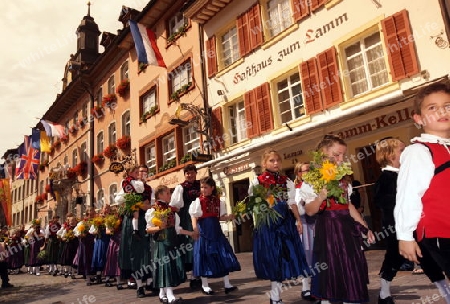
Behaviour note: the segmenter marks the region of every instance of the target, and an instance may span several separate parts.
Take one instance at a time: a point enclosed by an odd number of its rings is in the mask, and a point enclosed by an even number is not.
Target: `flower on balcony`
[[[93,156],[92,159],[91,159],[94,164],[99,165],[103,164],[105,159],[105,156],[104,158],[103,153],[99,153],[99,154]]]
[[[76,134],[78,130],[78,128],[74,125],[73,125],[69,128],[69,132],[73,134]]]
[[[87,171],[87,163],[83,161],[83,162],[78,163],[74,168],[72,168],[75,172],[77,176],[82,176],[86,175]]]
[[[86,118],[82,117],[78,119],[78,124],[80,128],[84,128],[86,125]]]
[[[118,86],[116,90],[117,94],[122,97],[123,96],[125,95],[129,87],[130,83],[129,79],[123,79]]]
[[[170,43],[172,43],[181,36],[183,35],[184,36],[187,31],[188,27],[188,24],[185,24],[179,28],[167,38],[167,42]]]
[[[176,165],[176,161],[177,160],[173,159],[169,161],[159,168],[159,172],[162,172],[167,170],[171,168],[174,168]]]
[[[126,150],[130,148],[131,146],[131,140],[130,136],[126,135],[124,135],[124,136],[118,139],[116,143],[117,147],[122,150]]]
[[[117,153],[118,149],[117,150],[117,146],[114,145],[110,145],[106,147],[103,152],[103,156],[106,157],[110,158],[110,159],[114,157]]]
[[[59,139],[57,140],[54,142],[53,141],[52,148],[55,149],[59,149],[61,146],[61,142]]]
[[[141,118],[142,122],[146,122],[147,120],[148,119],[156,114],[159,109],[157,105],[153,105],[149,110],[144,113],[143,113]]]
[[[116,94],[115,94],[111,93],[113,94],[108,94],[103,97],[102,101],[102,105],[103,107],[114,108],[114,104],[117,100],[117,98]]]
[[[66,143],[68,143],[69,139],[69,138],[70,137],[66,136],[61,138],[61,142]]]
[[[188,153],[189,154],[185,154],[180,160],[180,164],[183,164],[187,162],[192,160],[192,154]]]
[[[47,199],[47,195],[46,193],[42,193],[42,194],[36,196],[35,198],[35,202],[43,202]]]
[[[67,171],[66,175],[67,179],[75,179],[77,177],[77,173],[75,168],[69,168]]]
[[[189,90],[192,85],[192,82],[188,82],[175,91],[170,95],[172,101],[178,101],[182,95],[183,95]]]
[[[91,114],[95,116],[96,118],[100,118],[104,116],[103,114],[104,110],[105,109],[101,106],[95,105],[97,106],[94,106],[91,110]]]
[[[50,185],[51,184],[47,184],[45,187],[45,193],[50,193],[51,188]]]

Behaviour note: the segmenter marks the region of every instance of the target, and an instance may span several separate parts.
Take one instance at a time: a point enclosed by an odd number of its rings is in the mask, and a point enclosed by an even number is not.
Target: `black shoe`
[[[124,289],[124,288],[122,284],[117,284],[116,288],[118,289],[116,290],[120,290]]]
[[[58,275],[58,271],[57,270],[52,273],[53,276],[57,276]]]
[[[145,297],[145,292],[143,287],[139,287],[137,291],[137,297],[140,298],[141,298]]]
[[[5,283],[7,284],[2,284],[1,287],[4,288],[9,288],[14,287],[14,285],[9,283]]]
[[[301,294],[301,298],[308,301],[312,301],[314,300],[312,296],[311,297],[311,293],[310,290],[305,290],[307,291],[302,291]]]
[[[153,285],[151,284],[149,285],[145,285],[145,290],[148,291],[153,291]]]
[[[66,278],[70,275],[67,273],[68,272],[64,273],[64,277]]]
[[[96,278],[96,283],[98,284],[102,284],[102,279],[101,275],[97,275]]]
[[[378,304],[395,304],[395,303],[392,296],[390,296],[384,299],[380,299],[382,298],[378,297]]]
[[[281,301],[283,300],[281,299],[277,301],[270,299],[270,304],[285,304]]]
[[[214,291],[212,290],[205,291],[202,287],[202,293],[206,295],[213,295],[214,293]]]
[[[191,279],[190,282],[190,288],[193,289],[197,289],[201,287],[202,286],[201,279]]]
[[[235,286],[234,286],[227,288],[225,286],[225,294],[227,294],[235,290],[237,290],[237,287]]]

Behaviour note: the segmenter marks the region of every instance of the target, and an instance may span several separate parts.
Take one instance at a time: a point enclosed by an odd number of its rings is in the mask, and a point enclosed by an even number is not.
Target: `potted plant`
[[[99,165],[103,164],[105,159],[105,156],[104,158],[103,153],[99,153],[99,154],[93,156],[92,159],[91,159],[94,164]]]
[[[185,24],[179,28],[167,38],[168,43],[172,43],[181,36],[186,34],[188,28],[188,24]]]
[[[74,125],[73,125],[69,128],[69,132],[73,134],[76,134],[78,130],[78,128]]]
[[[75,168],[69,168],[66,173],[67,180],[68,179],[75,179],[77,176],[77,172]]]
[[[129,87],[130,83],[129,79],[127,78],[121,81],[116,90],[117,94],[122,97],[125,95]]]
[[[47,184],[45,187],[45,193],[50,193],[51,188],[50,185],[51,184]]]
[[[82,176],[86,175],[87,171],[87,163],[83,161],[79,163],[73,168],[77,176]]]
[[[159,168],[159,172],[162,172],[167,170],[171,168],[174,168],[176,165],[176,161],[177,160],[173,159],[169,161],[161,167]]]
[[[192,155],[189,153],[185,154],[180,160],[180,164],[183,164],[187,162],[192,160]]]
[[[117,147],[122,150],[126,150],[130,148],[131,146],[131,140],[130,136],[126,135],[124,135],[124,136],[118,139],[116,143]]]
[[[117,154],[117,150],[118,150],[116,146],[112,144],[106,147],[103,152],[103,156],[107,157],[111,159],[112,158]]]

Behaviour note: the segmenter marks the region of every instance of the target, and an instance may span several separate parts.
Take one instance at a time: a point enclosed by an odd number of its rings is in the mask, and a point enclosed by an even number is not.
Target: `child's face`
[[[130,171],[129,175],[134,178],[137,179],[139,178],[139,168],[135,168],[133,171]]]
[[[196,179],[197,172],[193,170],[189,170],[191,171],[188,171],[184,173],[186,181],[190,182],[194,182]]]
[[[303,164],[297,174],[298,177],[301,178],[303,174],[309,171],[309,166],[310,168],[309,164],[304,164],[304,166]]]
[[[391,161],[391,166],[395,168],[400,168],[400,156],[403,151],[404,151],[405,147],[404,143],[400,142],[400,143],[394,150],[394,154]]]
[[[436,92],[425,97],[422,103],[421,108],[421,115],[415,114],[413,117],[415,122],[423,126],[426,133],[442,137],[443,138],[450,138],[450,95],[443,92]]]
[[[264,164],[265,169],[266,169],[272,172],[278,172],[281,168],[281,160],[277,154],[273,153],[272,152],[266,160]]]
[[[332,146],[328,147],[324,147],[323,150],[324,155],[328,157],[329,159],[330,160],[335,162],[338,164],[343,163],[344,159],[346,153],[347,147],[338,143],[334,143]]]
[[[169,189],[167,189],[167,190],[161,193],[160,196],[160,200],[164,202],[170,202],[171,198],[171,194]]]
[[[201,183],[200,188],[201,192],[204,196],[208,196],[212,195],[212,193],[214,189],[214,187],[209,185],[205,183]]]

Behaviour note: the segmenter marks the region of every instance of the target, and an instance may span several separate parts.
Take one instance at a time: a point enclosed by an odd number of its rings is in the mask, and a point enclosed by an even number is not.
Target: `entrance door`
[[[234,248],[236,253],[243,252],[247,252],[252,251],[253,247],[253,243],[252,239],[253,235],[253,223],[252,218],[248,219],[241,220],[240,224],[236,225],[236,236],[234,244]],[[244,199],[248,196],[249,180],[245,179],[246,180],[237,181],[232,184],[232,206],[235,207],[236,203]]]

